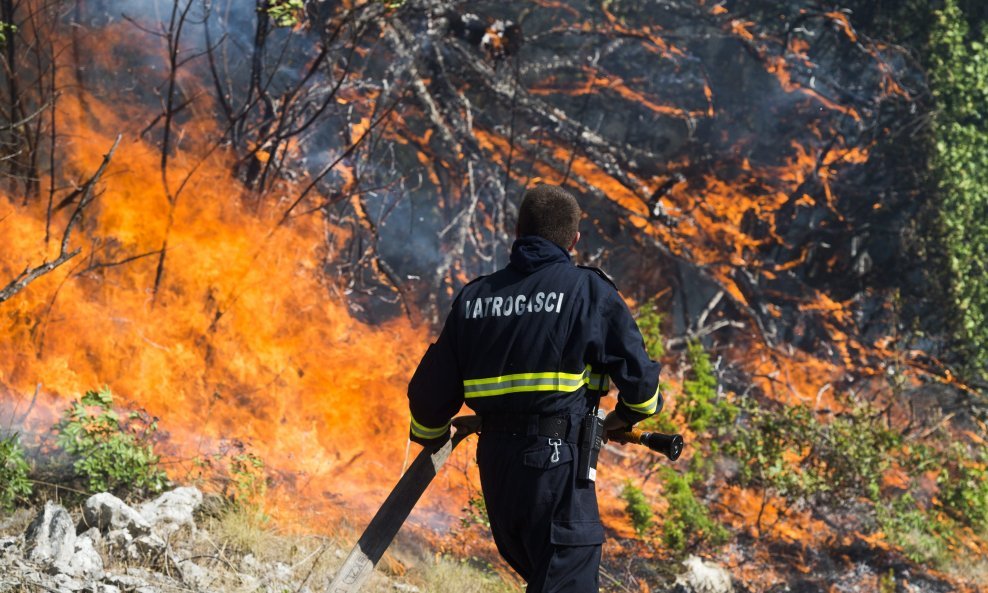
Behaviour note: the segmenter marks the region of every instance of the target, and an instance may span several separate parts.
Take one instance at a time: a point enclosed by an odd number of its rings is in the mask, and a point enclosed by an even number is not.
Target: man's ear
[[[579,231],[578,230],[570,246],[569,247],[568,251],[572,252],[574,249],[581,236]]]

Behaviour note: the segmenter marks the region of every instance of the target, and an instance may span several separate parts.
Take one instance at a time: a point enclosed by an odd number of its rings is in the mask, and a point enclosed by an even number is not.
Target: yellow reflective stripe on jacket
[[[626,401],[624,403],[628,408],[636,412],[652,415],[656,412],[659,396],[659,389],[657,386],[655,393],[651,398],[644,402],[636,404],[630,403]]]
[[[604,375],[591,373],[589,364],[582,373],[546,372],[520,373],[487,378],[464,380],[464,397],[469,398],[485,397],[514,393],[549,391],[571,393],[586,385],[595,390],[606,389],[609,385],[609,379]]]
[[[450,427],[451,421],[446,423],[444,426],[437,428],[426,427],[418,422],[412,416],[410,427],[411,433],[418,438],[429,439],[437,438],[445,434]]]

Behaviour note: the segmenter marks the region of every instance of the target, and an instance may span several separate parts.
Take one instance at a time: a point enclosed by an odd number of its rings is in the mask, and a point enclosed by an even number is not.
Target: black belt
[[[567,415],[549,416],[510,414],[484,414],[482,418],[481,433],[488,432],[495,432],[508,433],[531,436],[539,436],[562,439],[572,443],[579,443],[580,422],[571,421],[571,416]]]

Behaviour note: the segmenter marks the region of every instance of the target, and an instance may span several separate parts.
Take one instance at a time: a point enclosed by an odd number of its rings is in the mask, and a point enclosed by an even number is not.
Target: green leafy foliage
[[[880,577],[879,582],[879,593],[896,593],[896,582],[894,568],[889,568],[887,572]]]
[[[956,0],[946,0],[941,10],[935,11],[930,37],[928,65],[930,85],[935,103],[933,126],[933,150],[931,164],[940,199],[938,232],[944,253],[950,295],[956,315],[953,332],[966,359],[966,371],[984,376],[988,364],[988,118],[988,28],[972,31]]]
[[[486,501],[482,495],[472,495],[467,502],[467,506],[463,508],[464,515],[460,520],[461,525],[466,528],[475,525],[479,525],[489,529],[490,522],[486,505]]]
[[[162,491],[167,482],[166,474],[158,467],[159,457],[154,453],[153,442],[157,429],[157,422],[142,412],[128,412],[122,416],[112,409],[113,397],[108,387],[97,391],[88,391],[66,411],[56,427],[57,443],[66,453],[74,458],[73,468],[86,489],[94,492],[107,491],[120,495]]]
[[[653,519],[654,517],[652,509],[641,489],[628,480],[622,488],[621,497],[626,503],[625,510],[628,514],[635,530],[638,535],[642,536],[649,532],[653,525]]]
[[[267,477],[264,460],[252,452],[244,450],[230,457],[228,470],[230,479],[224,492],[225,496],[237,506],[242,508],[259,510],[267,491]]]
[[[866,406],[857,406],[828,423],[820,422],[807,407],[800,405],[768,410],[749,404],[745,410],[747,421],[725,446],[725,451],[740,461],[739,478],[742,485],[754,485],[771,490],[783,497],[795,500],[804,500],[814,497],[820,501],[834,503],[861,498],[878,501],[883,476],[890,466],[900,444],[899,435],[886,427],[876,413]]]
[[[17,32],[17,28],[14,24],[2,21],[0,21],[0,47],[5,46],[7,39],[7,35]]]
[[[716,376],[708,354],[699,341],[690,341],[687,347],[688,373],[683,385],[683,395],[681,411],[689,427],[696,433],[702,433],[711,428],[723,429],[732,424],[737,414],[737,408],[718,394]]]
[[[706,506],[697,499],[694,490],[694,483],[699,479],[699,472],[692,469],[683,474],[667,467],[660,470],[665,489],[665,497],[669,506],[663,518],[663,540],[666,546],[673,551],[680,552],[699,546],[715,546],[723,544],[728,538],[728,531],[712,518]]]
[[[877,523],[890,542],[899,547],[905,556],[914,562],[939,564],[944,562],[949,554],[949,544],[953,531],[949,524],[939,521],[920,506],[909,492],[891,498],[875,507]]]
[[[724,446],[724,451],[739,461],[739,482],[745,486],[755,486],[771,490],[783,497],[802,498],[815,490],[814,481],[797,470],[790,460],[801,458],[815,427],[811,416],[805,407],[784,407],[777,411],[768,411],[749,401],[743,410],[748,423],[738,428],[733,438]]]
[[[264,510],[264,503],[267,492],[269,476],[263,459],[252,451],[249,444],[238,439],[222,442],[219,450],[193,460],[194,466],[185,479],[203,489],[218,492],[224,501],[227,511],[247,521],[255,527],[265,524],[269,519]]]
[[[661,328],[664,315],[660,311],[657,303],[654,299],[646,302],[638,309],[636,320],[639,329],[643,337],[646,349],[650,357],[654,360],[659,360],[665,353],[665,348]]]
[[[663,410],[637,424],[636,427],[645,431],[660,432],[670,434],[679,432],[679,426],[672,416],[672,411],[668,408],[663,408]],[[668,386],[664,384],[660,384],[660,393],[668,393]]]
[[[985,469],[988,462],[988,448],[982,446],[976,455],[971,455],[963,445],[956,442],[949,452],[948,459],[938,477],[938,484],[940,489],[939,504],[943,511],[957,521],[980,531],[988,528],[988,474]]]
[[[19,435],[15,434],[0,439],[0,510],[8,510],[14,507],[16,503],[28,497],[32,491],[31,483],[29,479],[30,467],[25,458],[25,453],[19,442]]]
[[[744,486],[760,488],[782,498],[786,503],[807,502],[817,508],[837,512],[853,502],[857,512],[872,516],[876,529],[913,561],[945,566],[962,548],[962,539],[987,532],[988,526],[988,448],[982,446],[973,453],[968,446],[956,442],[950,447],[939,447],[924,443],[906,443],[900,434],[887,426],[883,416],[867,405],[850,405],[847,411],[825,423],[803,405],[767,410],[747,402],[743,409],[742,421],[723,449],[739,461],[738,480]],[[918,500],[912,493],[918,483],[928,484],[931,472],[936,476],[937,492],[928,492]],[[886,479],[894,471],[899,476],[890,487]]]
[[[277,27],[294,27],[298,25],[304,16],[304,0],[270,0],[264,10]]]
[[[867,406],[855,406],[848,412],[825,424],[817,423],[813,428],[816,432],[810,436],[813,446],[803,463],[815,484],[815,489],[834,503],[863,496],[873,501],[879,501],[881,484],[885,473],[891,466],[893,456],[898,455],[901,438],[899,434],[889,429],[875,411]]]

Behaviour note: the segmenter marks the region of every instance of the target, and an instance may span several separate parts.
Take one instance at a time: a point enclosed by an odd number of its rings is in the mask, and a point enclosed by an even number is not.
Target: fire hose
[[[481,419],[476,416],[462,416],[453,419],[452,437],[440,445],[424,448],[412,463],[374,516],[345,561],[329,588],[330,593],[356,593],[368,578],[422,494],[449,457],[454,448],[469,435],[481,431]],[[609,432],[607,438],[616,442],[642,445],[675,461],[682,451],[684,444],[682,436],[633,429],[629,431]]]
[[[621,443],[641,444],[651,450],[662,454],[672,461],[677,461],[684,447],[684,438],[678,434],[669,434],[633,429],[626,432],[612,432],[608,434],[609,440]]]

